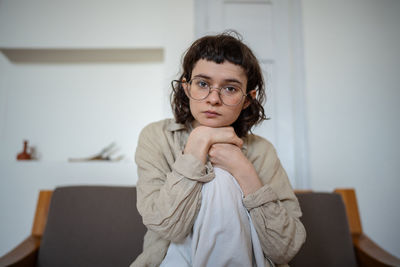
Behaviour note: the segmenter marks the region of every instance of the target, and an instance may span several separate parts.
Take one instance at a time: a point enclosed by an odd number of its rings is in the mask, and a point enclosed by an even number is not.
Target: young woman
[[[203,37],[194,42],[184,56],[180,79],[173,82],[171,101],[175,118],[152,123],[143,129],[140,135],[135,157],[138,168],[137,207],[148,230],[145,236],[143,251],[132,266],[185,266],[266,266],[276,264],[287,264],[298,251],[305,240],[305,229],[300,221],[301,211],[291,186],[273,147],[267,140],[250,133],[252,127],[266,118],[262,105],[264,98],[264,85],[261,71],[257,60],[249,48],[229,32],[218,35]]]

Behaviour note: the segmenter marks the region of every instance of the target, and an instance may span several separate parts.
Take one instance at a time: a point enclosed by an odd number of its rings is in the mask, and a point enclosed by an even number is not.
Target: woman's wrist
[[[249,195],[249,194],[253,193],[262,187],[263,185],[258,175],[253,166],[253,165],[249,166],[245,167],[247,168],[242,168],[235,172],[233,175],[235,177],[239,184],[241,188],[244,195],[245,196]]]

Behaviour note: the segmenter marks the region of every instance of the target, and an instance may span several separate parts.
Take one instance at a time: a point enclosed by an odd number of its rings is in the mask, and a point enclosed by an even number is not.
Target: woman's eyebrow
[[[231,78],[233,79],[225,79],[224,82],[234,83],[238,83],[238,84],[242,85],[242,84],[239,80],[235,79]]]
[[[196,78],[201,78],[211,80],[211,77],[208,76],[204,74],[198,74],[192,77],[194,78],[191,79]]]
[[[226,83],[236,83],[240,85],[242,85],[242,83],[238,80],[234,78],[227,78],[229,79],[224,79],[223,82]],[[201,78],[209,80],[213,80],[210,76],[203,74],[196,74],[198,75],[194,75],[193,78]]]

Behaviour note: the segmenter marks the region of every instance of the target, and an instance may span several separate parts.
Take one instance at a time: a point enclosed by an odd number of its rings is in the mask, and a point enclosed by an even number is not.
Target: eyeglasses
[[[188,87],[188,94],[190,98],[196,101],[201,101],[207,98],[210,94],[212,90],[218,90],[219,96],[223,104],[230,106],[235,106],[241,103],[242,99],[248,95],[243,93],[242,88],[237,85],[228,84],[221,87],[214,87],[210,85],[207,81],[202,78],[194,78],[187,82],[184,82],[176,80],[172,81],[172,84],[177,83],[187,83]]]

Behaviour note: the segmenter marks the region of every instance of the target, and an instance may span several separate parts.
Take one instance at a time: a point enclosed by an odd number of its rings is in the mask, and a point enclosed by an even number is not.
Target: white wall
[[[0,223],[0,255],[4,253],[28,235],[31,226],[38,188],[52,188],[57,185],[85,183],[111,184],[134,184],[136,180],[135,168],[131,161],[139,129],[148,121],[170,116],[167,100],[168,82],[177,72],[181,54],[193,38],[193,2],[185,0],[120,1],[56,1],[44,1],[0,0],[0,47],[81,48],[162,48],[164,55],[164,62],[121,64],[15,64],[0,53],[0,208],[2,216]],[[385,0],[348,1],[302,0],[305,48],[306,94],[310,157],[311,184],[313,189],[330,191],[337,187],[356,187],[363,223],[364,231],[385,248],[400,257],[398,226],[400,222],[396,204],[400,201],[398,192],[399,154],[399,108],[400,60],[398,50],[400,46],[399,26],[400,2]],[[95,152],[110,141],[117,141],[130,162],[122,164],[71,164],[66,162],[66,158]],[[22,138],[29,138],[43,154],[40,162],[24,163],[14,162],[15,155],[22,147]],[[142,98],[155,98],[156,105],[136,96],[138,91],[143,92]],[[101,109],[101,116],[95,115],[95,109]],[[85,107],[84,102],[91,103],[91,108]],[[69,117],[65,110],[72,114],[74,121]]]
[[[48,1],[0,0],[0,61],[0,212],[0,256],[28,236],[31,228],[38,189],[52,189],[56,186],[72,184],[101,184],[132,185],[136,184],[136,169],[133,158],[139,131],[150,122],[171,116],[168,100],[169,82],[178,72],[181,55],[194,38],[193,1],[182,0],[116,1]],[[22,60],[12,61],[4,48],[19,49],[35,49],[52,53],[57,49],[69,49],[74,53],[81,53],[87,49],[105,49],[115,54],[122,49],[128,49],[132,52],[148,49],[158,55],[155,59],[147,61],[142,59],[102,61],[92,60],[75,61],[56,51],[56,55],[60,60],[41,62],[34,60],[21,50]],[[117,154],[125,154],[125,161],[118,163],[68,163],[67,158],[90,156],[115,140],[120,149]],[[15,162],[15,157],[22,149],[22,139],[27,139],[37,148],[41,160],[34,162]]]
[[[307,92],[306,92],[311,174],[311,185],[314,190],[331,190],[337,187],[352,187],[356,188],[364,231],[385,249],[400,257],[400,233],[398,229],[400,222],[400,215],[398,205],[400,201],[400,155],[400,121],[398,117],[400,113],[400,1],[382,0],[343,0],[339,1],[319,0],[302,0]]]

